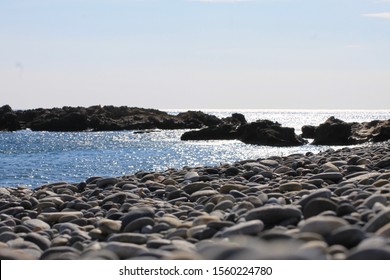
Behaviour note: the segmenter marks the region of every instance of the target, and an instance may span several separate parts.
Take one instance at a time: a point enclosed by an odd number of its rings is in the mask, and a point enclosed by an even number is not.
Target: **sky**
[[[45,108],[68,106],[119,105],[164,109],[390,109],[390,0],[143,0],[0,0],[0,105],[8,104],[14,109]]]

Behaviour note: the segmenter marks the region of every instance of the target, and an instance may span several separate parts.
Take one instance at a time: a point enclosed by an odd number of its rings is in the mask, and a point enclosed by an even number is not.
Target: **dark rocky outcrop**
[[[252,144],[274,146],[298,146],[307,143],[301,137],[296,135],[293,128],[282,127],[279,123],[266,120],[260,120],[256,122],[247,123],[245,119],[240,116],[231,115],[233,116],[222,120],[224,123],[221,125],[205,128],[195,131],[190,131],[183,134],[180,140],[228,140],[237,139],[248,144]]]
[[[218,125],[222,122],[218,117],[198,111],[190,111],[181,113],[176,116],[159,110],[138,108],[123,106],[118,107],[112,106],[71,107],[54,108],[50,109],[14,110],[9,106],[5,105],[0,108],[0,131],[13,131],[23,129],[29,129],[37,131],[87,131],[85,130],[98,131],[133,130],[158,129],[189,129],[200,128],[206,126]]]
[[[380,142],[390,140],[390,120],[376,120],[368,122],[356,123],[358,122],[346,122],[333,117],[331,117],[318,126],[302,126],[302,138],[314,138],[312,144],[317,145],[352,145],[370,142]]]
[[[282,127],[281,124],[267,120],[261,120],[243,125],[237,129],[238,139],[245,143],[250,144],[264,145],[273,146],[299,146],[307,143],[304,139],[294,133],[294,128]]]

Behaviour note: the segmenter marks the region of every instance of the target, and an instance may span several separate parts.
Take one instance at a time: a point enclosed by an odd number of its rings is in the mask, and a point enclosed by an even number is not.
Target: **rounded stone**
[[[279,190],[282,192],[295,191],[300,191],[302,189],[302,185],[300,183],[296,182],[289,182],[287,183],[282,184],[279,186]]]
[[[315,198],[320,198],[318,197],[326,198],[330,198],[332,194],[332,193],[330,190],[326,189],[319,189],[311,192],[307,195],[302,198],[302,199],[297,203],[303,207],[311,200]]]
[[[354,226],[352,226],[346,225],[348,226],[343,226],[336,229],[332,231],[328,239],[328,243],[331,245],[337,244],[342,245],[347,248],[349,249],[354,247],[358,245],[358,244],[367,237],[366,233],[358,227]]]
[[[242,222],[233,226],[226,228],[221,232],[221,236],[224,237],[229,237],[235,235],[255,235],[259,233],[263,230],[264,226],[263,222],[259,220],[250,220],[252,221]]]
[[[30,220],[25,220],[23,223],[23,225],[29,228],[34,231],[37,231],[46,230],[50,229],[50,225],[43,221],[39,219],[28,219]]]
[[[109,242],[120,242],[138,244],[144,244],[147,242],[147,238],[145,235],[136,233],[119,233],[117,234],[113,234],[106,240]]]
[[[312,179],[316,179],[329,180],[334,182],[338,182],[343,179],[343,174],[339,172],[323,172],[325,173],[320,173],[312,176],[311,178],[310,176],[311,181]]]
[[[125,232],[132,232],[141,230],[144,226],[148,226],[148,225],[152,226],[156,223],[155,222],[152,218],[148,217],[141,217],[129,223],[123,230]]]
[[[212,196],[216,194],[218,194],[218,192],[214,190],[199,190],[201,191],[197,191],[190,195],[190,201],[194,202],[198,200],[200,198],[204,196],[204,197],[208,197]]]
[[[338,207],[338,205],[329,199],[318,197],[320,198],[315,198],[306,203],[303,209],[303,214],[305,218],[306,219],[319,214],[325,211],[332,211],[336,212]]]
[[[303,232],[313,232],[325,236],[329,234],[334,230],[343,226],[347,226],[349,224],[345,220],[337,217],[327,216],[316,216],[310,218],[306,220],[301,224],[300,225],[300,230]]]
[[[46,237],[40,234],[36,233],[28,233],[24,238],[24,240],[29,241],[35,244],[43,251],[44,251],[49,248],[51,244],[50,240]]]
[[[153,219],[154,217],[155,212],[153,208],[149,207],[139,207],[130,209],[129,208],[129,212],[123,216],[122,217],[121,219],[122,223],[122,229],[124,229],[127,225],[133,221],[142,217],[148,217]]]
[[[196,183],[191,183],[187,185],[182,188],[183,191],[190,195],[207,187],[210,187],[210,184],[201,182],[194,182]]]
[[[97,225],[101,232],[106,234],[117,233],[120,231],[122,223],[123,222],[119,221],[108,219],[102,219],[98,221]]]
[[[371,209],[374,205],[376,203],[380,203],[384,205],[385,206],[387,206],[387,201],[386,197],[383,196],[378,194],[374,194],[368,197],[363,201],[362,205],[364,205]]]
[[[108,202],[118,203],[121,204],[125,201],[127,197],[126,193],[116,193],[111,195],[110,195],[103,199],[102,203],[104,204]]]
[[[226,184],[220,187],[220,193],[225,194],[226,194],[232,191],[232,190],[241,192],[248,189],[248,187],[243,185],[237,184]]]
[[[107,187],[111,185],[115,185],[119,180],[116,178],[101,178],[103,179],[98,179],[96,182],[96,186],[99,188],[103,188]]]
[[[348,255],[346,259],[349,260],[390,260],[390,249],[386,248],[367,248],[365,249],[358,249],[352,252]]]
[[[265,224],[277,224],[285,220],[294,219],[297,223],[301,218],[301,214],[302,216],[301,210],[296,207],[292,206],[268,205],[261,207],[250,210],[245,217],[246,221],[255,220],[261,220]]]
[[[364,230],[368,232],[375,232],[382,227],[387,224],[390,223],[390,207],[389,207],[375,215],[374,217],[370,219],[366,225],[365,224]]]

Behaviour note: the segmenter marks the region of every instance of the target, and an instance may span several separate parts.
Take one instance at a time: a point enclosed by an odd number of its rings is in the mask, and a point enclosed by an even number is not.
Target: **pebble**
[[[279,190],[282,192],[295,191],[300,191],[302,189],[302,185],[300,183],[296,182],[289,182],[287,183],[282,184],[279,186]]]
[[[387,208],[376,215],[365,225],[364,230],[368,232],[374,232],[376,231],[387,224],[390,223],[390,207]]]
[[[261,220],[264,224],[268,224],[273,225],[280,223],[286,220],[291,220],[296,223],[300,220],[302,214],[300,209],[293,206],[268,205],[267,205],[253,209],[249,211],[245,217],[246,221],[257,220]]]
[[[229,237],[235,235],[255,235],[259,233],[263,230],[264,226],[263,222],[259,220],[252,220],[250,221],[245,222],[237,223],[239,224],[224,229],[221,233],[221,237]]]
[[[319,214],[325,211],[333,211],[336,213],[338,206],[336,203],[331,200],[327,198],[318,197],[318,198],[311,199],[310,201],[306,203],[303,209],[303,214],[306,219]]]
[[[201,182],[197,182],[199,183],[192,183],[187,185],[182,188],[183,191],[190,195],[205,188],[210,187],[210,184]]]
[[[343,177],[342,173],[338,172],[325,172],[323,173],[317,174],[310,177],[311,180],[316,179],[328,180],[336,182],[339,182]]]
[[[317,233],[323,236],[325,236],[329,234],[334,230],[343,226],[347,226],[348,224],[349,223],[342,219],[337,217],[327,216],[316,216],[310,218],[306,220],[301,224],[300,225],[300,230],[303,232],[310,232]]]
[[[171,169],[160,172],[140,172],[115,178],[92,177],[78,184],[57,183],[45,185],[35,189],[23,188],[0,188],[0,259],[9,259],[210,259],[386,259],[389,255],[390,234],[389,185],[390,173],[387,169],[388,146],[379,144],[369,146],[329,150],[318,154],[308,153],[239,162],[212,167],[185,167],[181,170]]]
[[[147,238],[145,235],[137,233],[116,233],[118,234],[113,234],[108,237],[107,241],[109,242],[113,241],[118,242],[132,243],[137,244],[144,244],[147,242]]]
[[[116,233],[120,232],[121,226],[122,226],[122,222],[109,219],[102,219],[98,221],[97,225],[101,232],[107,234]]]
[[[23,225],[29,228],[34,231],[38,231],[47,230],[51,228],[50,225],[43,221],[39,219],[28,219],[30,220],[25,220],[23,223]]]

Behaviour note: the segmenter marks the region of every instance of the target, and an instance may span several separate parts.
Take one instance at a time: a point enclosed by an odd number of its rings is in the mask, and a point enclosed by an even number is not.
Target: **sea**
[[[28,130],[13,132],[0,132],[0,187],[8,187],[25,186],[33,188],[49,183],[60,182],[79,183],[93,176],[112,177],[117,177],[142,171],[162,171],[172,168],[207,166],[211,167],[243,160],[265,158],[272,156],[286,156],[291,154],[311,152],[315,153],[338,147],[306,145],[298,147],[275,147],[252,145],[245,144],[237,140],[207,141],[181,141],[180,137],[186,130],[161,130],[144,133],[133,131],[95,132],[37,132]],[[296,133],[300,134],[302,125],[319,125],[331,116],[350,122],[354,121],[358,122],[390,119],[390,110],[371,111],[367,110],[268,110],[200,110],[220,117],[229,117],[233,113],[243,113],[248,121],[255,121],[261,119],[266,119],[278,122],[284,126],[293,127]],[[171,114],[177,114],[185,110],[164,110]]]

